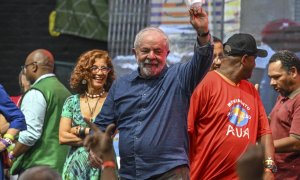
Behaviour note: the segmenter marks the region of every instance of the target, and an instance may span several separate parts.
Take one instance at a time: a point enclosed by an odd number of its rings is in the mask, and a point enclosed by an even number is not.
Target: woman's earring
[[[85,85],[86,83],[87,85],[87,81],[84,79],[80,82]]]

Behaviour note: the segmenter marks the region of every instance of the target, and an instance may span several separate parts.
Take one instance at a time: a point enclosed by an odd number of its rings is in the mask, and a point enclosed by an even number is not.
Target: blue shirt
[[[170,67],[165,67],[158,78],[151,79],[145,79],[139,76],[138,70],[115,81],[110,90],[100,113],[95,120],[95,124],[99,126],[102,130],[111,123],[115,123],[119,131],[119,151],[121,160],[120,177],[127,179],[146,179],[156,175],[164,173],[171,169],[180,165],[189,164],[188,157],[188,148],[187,117],[190,97],[194,89],[207,72],[212,62],[213,46],[209,44],[202,47],[195,46],[193,59],[185,63],[176,64]]]
[[[2,85],[0,85],[0,112],[6,119],[10,124],[9,128],[12,128],[20,130],[24,130],[26,129],[26,125],[25,118],[23,114],[18,108],[11,100],[9,96],[6,92]],[[2,160],[1,158],[0,167],[0,180],[4,179],[3,164]]]
[[[11,100],[9,96],[6,92],[2,85],[0,85],[0,112],[6,119],[10,124],[9,128],[14,128],[20,130],[26,130],[26,125],[25,118],[23,114],[19,109]]]

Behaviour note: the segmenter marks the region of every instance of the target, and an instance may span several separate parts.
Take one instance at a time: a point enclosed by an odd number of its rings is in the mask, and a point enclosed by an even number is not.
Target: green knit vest
[[[35,89],[41,92],[46,100],[47,106],[44,122],[43,129],[41,136],[34,145],[27,152],[23,154],[15,160],[11,169],[11,174],[18,174],[22,171],[34,166],[42,165],[46,165],[56,170],[61,174],[63,167],[69,148],[67,145],[60,145],[58,140],[59,132],[59,124],[63,105],[66,98],[71,95],[69,91],[61,83],[57,78],[52,76],[43,79],[37,83],[32,86],[31,89]]]

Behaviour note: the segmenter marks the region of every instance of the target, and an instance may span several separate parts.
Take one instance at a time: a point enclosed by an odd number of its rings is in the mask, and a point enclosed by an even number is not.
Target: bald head
[[[54,66],[54,58],[52,54],[47,50],[43,49],[38,49],[36,50],[35,50],[29,54],[26,60],[26,64],[32,63],[35,62],[39,65],[40,65],[41,69],[48,72],[53,72]]]
[[[38,166],[30,168],[25,171],[20,175],[19,180],[41,180],[39,179],[48,180],[61,180],[61,178],[59,174],[54,170],[47,166]]]

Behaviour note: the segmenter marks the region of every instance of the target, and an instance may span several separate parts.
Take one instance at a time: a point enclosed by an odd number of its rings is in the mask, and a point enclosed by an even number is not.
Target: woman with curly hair
[[[72,179],[100,179],[100,173],[99,169],[93,168],[90,165],[88,159],[88,153],[83,146],[84,137],[89,133],[89,128],[83,118],[84,117],[93,121],[99,112],[106,98],[108,90],[109,90],[115,77],[112,61],[107,52],[106,51],[94,49],[83,53],[78,59],[70,78],[70,88],[77,93],[67,98],[63,107],[60,123],[59,136],[60,144],[70,145],[71,148],[66,160],[63,171],[62,178],[67,180]]]

